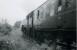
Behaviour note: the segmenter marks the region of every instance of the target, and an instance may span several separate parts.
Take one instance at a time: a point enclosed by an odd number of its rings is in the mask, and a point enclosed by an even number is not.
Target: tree
[[[12,26],[10,25],[6,22],[4,24],[0,24],[0,33],[3,33],[5,35],[9,33],[12,29]]]

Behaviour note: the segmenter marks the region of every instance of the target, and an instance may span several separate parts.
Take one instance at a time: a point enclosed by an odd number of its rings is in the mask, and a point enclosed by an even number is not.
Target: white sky
[[[29,12],[30,12],[35,9],[40,5],[44,3],[46,0],[0,0],[0,21],[2,18],[7,19],[9,24],[14,25],[15,22],[21,20],[23,20]]]

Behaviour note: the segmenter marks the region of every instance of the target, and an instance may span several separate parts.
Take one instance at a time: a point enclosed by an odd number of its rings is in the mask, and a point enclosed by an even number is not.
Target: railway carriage
[[[76,31],[76,5],[75,1],[77,0],[69,0],[71,1],[67,0],[57,0],[51,1],[53,0],[49,0],[45,2],[45,3],[35,10],[34,10],[30,13],[29,13],[24,21],[25,21],[25,23],[23,22],[21,29],[22,28],[21,30],[28,36],[35,38],[35,40],[44,41],[44,39],[49,39],[50,41],[52,33],[56,33],[54,34],[62,32],[60,33],[74,33],[75,35]],[[45,36],[46,35],[48,36]]]

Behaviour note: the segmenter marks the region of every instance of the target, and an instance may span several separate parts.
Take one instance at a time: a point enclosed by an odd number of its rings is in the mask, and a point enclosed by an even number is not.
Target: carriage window
[[[66,0],[66,9],[69,5],[69,2],[70,1]]]
[[[59,6],[58,8],[58,12],[62,10],[62,6]]]
[[[66,5],[65,3],[66,8],[71,7],[71,1],[73,0],[66,0]]]
[[[58,8],[58,12],[62,10],[63,8],[63,10],[68,8],[72,7],[72,4],[73,0],[59,0]]]
[[[62,0],[59,0],[59,2],[58,6],[61,6],[62,4]]]
[[[37,12],[37,18],[39,18],[39,9]]]
[[[59,0],[58,8],[58,12],[61,11],[62,7],[62,0]]]

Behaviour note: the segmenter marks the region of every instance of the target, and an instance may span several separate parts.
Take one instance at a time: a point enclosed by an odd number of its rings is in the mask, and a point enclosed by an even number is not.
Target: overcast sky
[[[0,0],[0,20],[3,18],[8,20],[8,24],[9,22],[12,26],[16,21],[23,20],[25,18],[28,13],[35,9],[46,1],[47,0]]]

